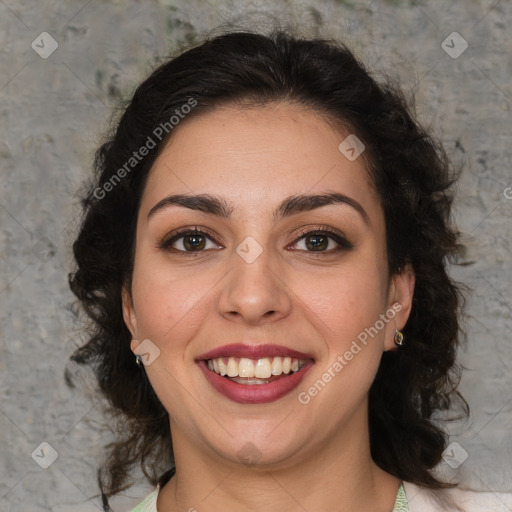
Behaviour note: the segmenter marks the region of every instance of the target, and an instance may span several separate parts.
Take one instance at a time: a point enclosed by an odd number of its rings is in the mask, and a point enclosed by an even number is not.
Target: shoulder
[[[158,487],[149,495],[137,506],[131,512],[157,512],[157,507],[156,509],[158,493],[159,490]]]
[[[436,491],[424,488],[408,482],[402,482],[409,506],[409,512],[437,512],[441,511],[452,512],[485,512],[489,511],[498,512],[510,512],[512,509],[512,492],[481,492],[458,488],[439,490]]]
[[[403,481],[403,486],[406,496],[409,509],[409,512],[438,512],[442,511],[451,512],[485,512],[489,511],[496,512],[512,512],[512,492],[481,492],[457,488],[436,491],[420,487],[412,483]],[[158,512],[156,507],[159,488],[157,487],[154,491],[145,498],[132,512]]]

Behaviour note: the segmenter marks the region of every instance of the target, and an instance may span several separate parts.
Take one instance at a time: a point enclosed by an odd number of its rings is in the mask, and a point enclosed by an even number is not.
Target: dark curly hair
[[[224,103],[251,107],[279,101],[299,103],[356,135],[365,145],[365,165],[382,202],[386,225],[389,272],[392,276],[411,264],[416,280],[412,310],[404,332],[407,342],[398,352],[385,352],[369,395],[370,442],[372,458],[381,468],[403,480],[431,488],[453,487],[435,477],[431,470],[440,461],[448,438],[435,416],[453,408],[456,398],[461,398],[465,416],[470,410],[457,390],[461,369],[456,360],[456,351],[463,337],[459,320],[464,302],[460,286],[449,277],[446,266],[460,255],[459,234],[451,224],[452,186],[458,175],[441,144],[418,123],[402,91],[391,79],[378,82],[344,44],[331,40],[297,37],[278,29],[268,35],[249,32],[232,32],[211,38],[166,61],[139,85],[106,141],[95,154],[95,180],[82,199],[84,214],[78,236],[73,245],[76,269],[69,277],[69,285],[91,320],[88,341],[71,356],[75,362],[92,365],[102,390],[116,416],[124,422],[117,441],[110,445],[104,469],[99,471],[99,481],[106,508],[108,498],[129,486],[131,471],[139,464],[147,478],[155,485],[158,465],[173,465],[168,415],[130,349],[131,336],[123,320],[121,292],[123,285],[130,286],[134,260],[135,227],[140,200],[152,165],[174,130],[172,116],[184,118],[183,123]],[[143,157],[134,154],[151,140],[156,145]]]

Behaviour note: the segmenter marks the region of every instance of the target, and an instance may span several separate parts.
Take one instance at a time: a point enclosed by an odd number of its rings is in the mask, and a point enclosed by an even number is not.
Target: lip
[[[245,385],[230,380],[208,369],[207,364],[205,359],[198,361],[198,365],[202,371],[210,385],[217,391],[232,401],[243,404],[260,404],[273,402],[278,400],[286,395],[299,385],[307,373],[314,365],[314,361],[309,357],[307,362],[301,370],[267,384]],[[211,359],[210,354],[209,352],[206,359]],[[213,357],[225,357],[222,355],[217,355]],[[234,357],[248,357],[246,356],[233,356]]]
[[[237,344],[231,344],[216,348],[206,353],[201,355],[196,358],[196,362],[222,357],[240,357],[251,359],[259,359],[267,357],[290,357],[304,360],[315,359],[309,354],[303,353],[286,347],[274,344],[248,345],[239,343]]]

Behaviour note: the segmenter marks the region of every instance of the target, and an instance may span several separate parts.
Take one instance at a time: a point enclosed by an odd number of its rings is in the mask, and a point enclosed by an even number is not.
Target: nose
[[[292,307],[291,291],[286,284],[286,269],[278,269],[272,264],[270,255],[265,250],[252,262],[247,261],[237,253],[233,253],[233,263],[232,270],[228,274],[219,301],[219,313],[232,321],[237,321],[256,326],[262,325],[282,319],[290,314]]]

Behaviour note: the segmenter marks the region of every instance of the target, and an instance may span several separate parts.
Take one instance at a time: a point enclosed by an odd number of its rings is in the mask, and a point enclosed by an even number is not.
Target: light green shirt
[[[157,512],[156,506],[158,494],[158,488],[150,494],[146,499],[135,508],[131,512]],[[409,512],[409,509],[406,497],[402,483],[401,483],[398,490],[393,510],[392,512]]]

